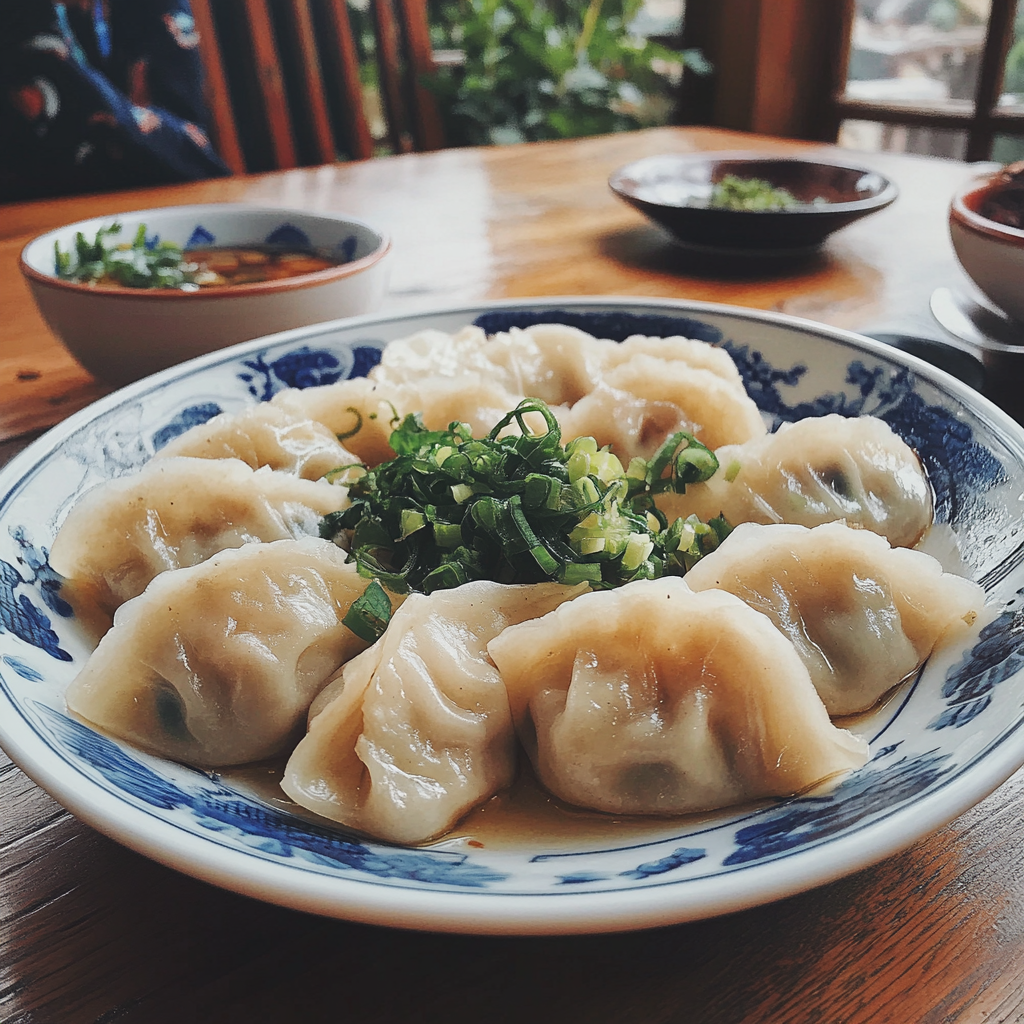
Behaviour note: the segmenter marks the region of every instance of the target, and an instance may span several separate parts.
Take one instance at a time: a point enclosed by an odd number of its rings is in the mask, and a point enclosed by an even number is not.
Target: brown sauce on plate
[[[616,815],[575,807],[548,793],[541,785],[527,759],[523,757],[512,786],[469,811],[447,834],[423,844],[422,848],[509,850],[540,850],[551,852],[596,850],[638,841],[658,842],[698,828],[703,823],[720,820],[722,813],[740,814],[770,803],[771,799],[699,813],[672,816]],[[360,838],[364,835],[312,812],[293,802],[279,786],[284,774],[286,758],[220,770],[219,775],[224,782],[247,795],[311,823]],[[905,693],[906,678],[882,695],[872,707],[861,712],[831,719],[838,728],[854,730],[887,708],[900,695]],[[810,792],[828,792],[835,780],[822,780]]]
[[[420,848],[510,850],[541,850],[549,852],[596,850],[631,842],[667,839],[720,815],[721,811],[668,817],[615,815],[581,809],[564,803],[543,789],[525,759],[511,787],[470,811],[448,833],[424,844]],[[309,822],[360,838],[362,834],[313,813],[291,801],[279,786],[284,773],[284,760],[224,769],[217,774],[225,783],[245,794]]]

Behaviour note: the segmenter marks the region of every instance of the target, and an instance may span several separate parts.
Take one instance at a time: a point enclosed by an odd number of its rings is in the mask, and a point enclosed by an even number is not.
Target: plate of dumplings
[[[943,371],[867,338],[782,315],[695,302],[569,297],[519,300],[318,324],[216,352],[135,383],[68,418],[0,472],[0,745],[27,774],[79,818],[146,856],[211,883],[302,911],[390,926],[481,934],[551,934],[626,930],[700,919],[776,900],[849,874],[905,848],[976,804],[1024,763],[1024,428]],[[414,476],[484,458],[479,438],[531,442],[537,430],[557,431],[566,459],[537,461],[516,493],[454,475],[449,498],[402,499],[400,528],[352,512],[400,463]],[[379,552],[414,550],[429,533],[442,551],[423,585]],[[531,528],[530,509],[564,519],[569,495],[583,511],[562,542]],[[487,525],[534,569],[517,576],[510,555],[487,577]],[[434,446],[431,466],[395,430],[411,417]],[[646,469],[651,500],[627,507],[626,495]],[[662,457],[669,437],[688,439],[675,469]],[[510,414],[528,398],[549,424]]]

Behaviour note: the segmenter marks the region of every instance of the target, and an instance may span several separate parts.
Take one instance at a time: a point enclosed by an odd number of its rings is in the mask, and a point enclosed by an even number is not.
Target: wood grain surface
[[[211,887],[148,861],[73,819],[0,753],[0,1020],[6,1024],[189,1024],[193,1022],[541,1022],[725,1024],[987,1024],[1024,1020],[1024,774],[1018,774],[979,805],[924,842],[850,878],[771,905],[704,922],[623,935],[533,939],[427,935],[338,922],[270,906]],[[47,332],[15,270],[18,250],[34,234],[78,218],[171,203],[232,200],[353,212],[391,231],[396,247],[389,310],[506,296],[589,294],[678,296],[778,309],[845,327],[917,330],[939,336],[927,315],[927,298],[936,285],[966,286],[947,239],[944,210],[967,167],[943,161],[891,156],[862,157],[898,182],[903,194],[893,207],[842,232],[808,265],[754,273],[694,266],[659,231],[609,193],[605,179],[615,167],[646,154],[697,149],[796,148],[798,144],[703,130],[668,129],[585,141],[492,150],[446,151],[161,189],[0,208],[0,283],[0,462],[6,461],[38,431],[103,392]]]
[[[896,204],[837,233],[817,256],[800,265],[775,264],[745,267],[693,259],[608,189],[607,178],[618,166],[651,154],[714,149],[831,152],[825,147],[707,129],[661,129],[587,140],[487,149],[449,150],[124,193],[11,205],[0,209],[0,309],[0,438],[53,423],[98,396],[98,387],[51,334],[38,313],[16,267],[19,251],[36,234],[84,218],[177,203],[241,201],[271,206],[342,211],[358,215],[390,233],[394,243],[390,289],[384,309],[397,311],[484,299],[538,295],[625,295],[691,298],[787,312],[842,327],[866,330],[893,328],[942,336],[926,312],[931,290],[941,285],[965,289],[967,280],[954,258],[945,221],[951,193],[970,172],[968,166],[950,161],[882,154],[855,154],[856,159],[890,176],[902,190]]]

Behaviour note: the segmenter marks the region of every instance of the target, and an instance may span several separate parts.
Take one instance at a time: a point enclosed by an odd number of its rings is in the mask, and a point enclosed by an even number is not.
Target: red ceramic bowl
[[[985,200],[992,192],[1007,187],[994,181],[996,174],[968,181],[952,199],[949,216],[949,229],[956,254],[965,271],[994,305],[1016,320],[1024,322],[1024,230],[1002,224],[984,217],[978,212]]]

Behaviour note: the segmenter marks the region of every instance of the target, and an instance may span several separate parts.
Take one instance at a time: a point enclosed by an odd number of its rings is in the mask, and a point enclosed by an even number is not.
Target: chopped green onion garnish
[[[342,622],[354,633],[362,639],[372,643],[376,642],[384,633],[392,613],[391,602],[379,581],[374,578],[363,594],[351,605]]]
[[[728,528],[723,519],[715,528],[694,518],[671,527],[653,501],[653,494],[708,478],[719,465],[712,452],[683,431],[668,438],[651,460],[633,459],[626,473],[617,457],[588,437],[576,438],[563,448],[558,423],[543,401],[527,399],[500,421],[485,439],[473,438],[468,424],[453,422],[446,431],[428,431],[419,416],[407,415],[389,437],[397,457],[373,469],[362,467],[346,476],[351,506],[321,520],[321,535],[347,546],[362,575],[375,578],[395,592],[430,592],[482,578],[511,583],[549,580],[607,588],[669,572],[681,573],[724,538]],[[545,424],[538,434],[528,428],[530,413]]]
[[[62,279],[83,283],[106,281],[131,288],[180,288],[193,284],[198,268],[185,260],[182,248],[171,242],[146,242],[146,224],[140,224],[131,243],[112,244],[106,240],[121,233],[121,225],[115,222],[109,226],[99,228],[92,242],[87,241],[81,232],[76,233],[73,252],[64,253],[55,242],[55,275]]]
[[[427,525],[427,520],[423,513],[407,509],[402,509],[400,516],[400,537],[404,539]]]

